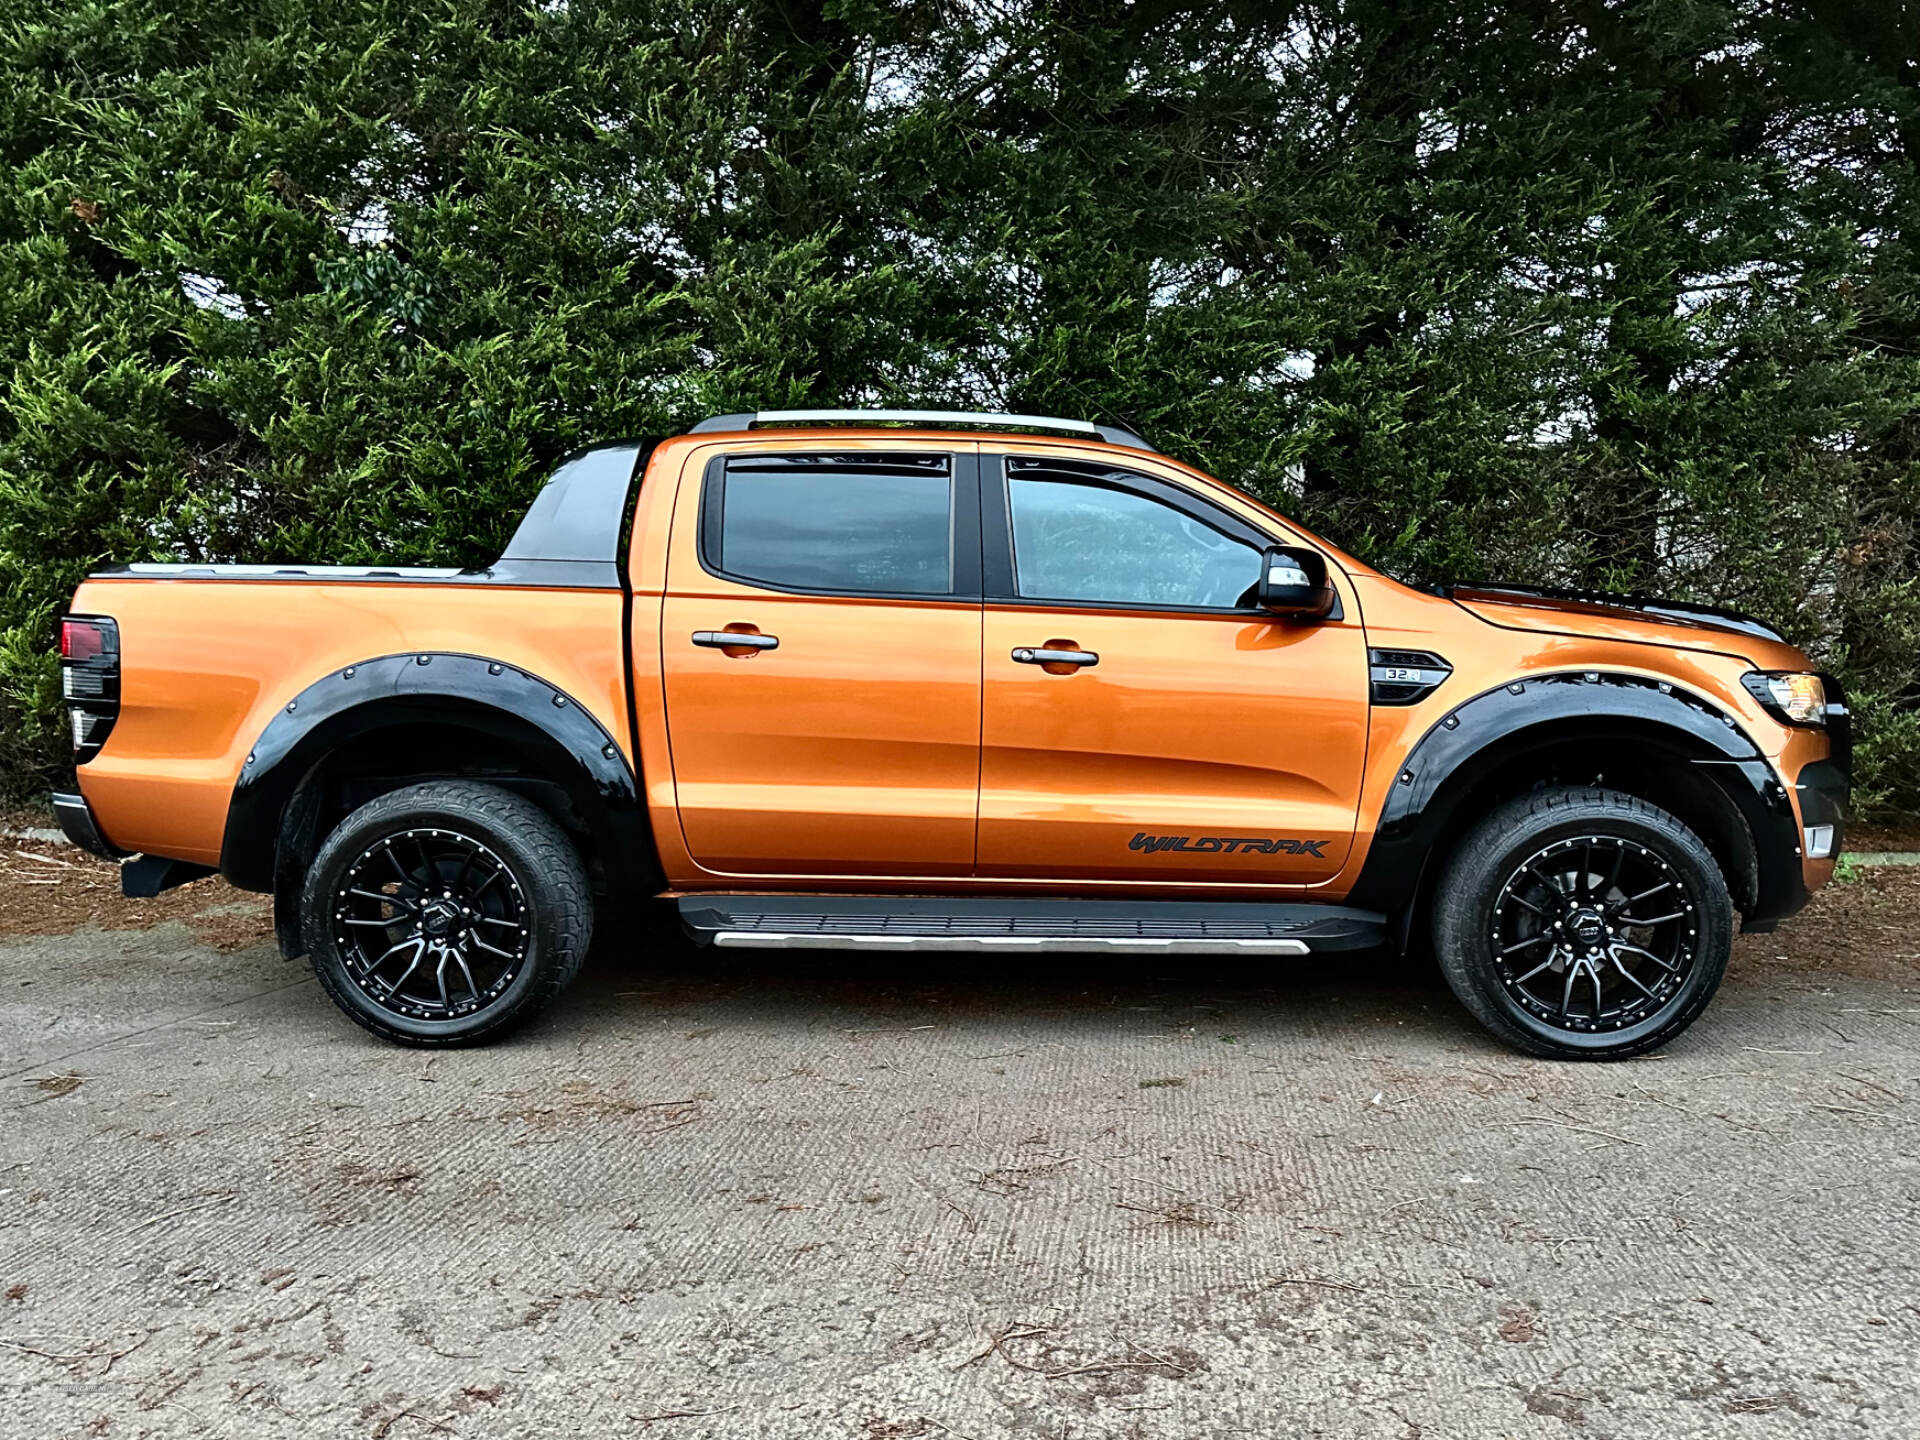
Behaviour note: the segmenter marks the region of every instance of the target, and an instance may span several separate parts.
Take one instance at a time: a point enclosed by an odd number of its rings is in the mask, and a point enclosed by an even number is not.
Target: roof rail
[[[694,425],[688,433],[747,430],[760,425],[808,425],[832,423],[908,423],[934,426],[967,425],[1061,430],[1096,438],[1107,443],[1149,451],[1154,448],[1134,432],[1121,426],[1097,424],[1082,420],[1019,414],[930,410],[868,410],[824,409],[816,410],[773,410],[713,416]]]

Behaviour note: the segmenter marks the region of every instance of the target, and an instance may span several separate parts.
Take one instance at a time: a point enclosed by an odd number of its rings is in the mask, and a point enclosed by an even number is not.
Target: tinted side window
[[[716,535],[706,537],[710,562],[729,575],[774,586],[841,593],[948,594],[953,588],[953,488],[950,464],[944,455],[739,457],[726,463]]]
[[[1224,534],[1172,505],[1131,491],[1048,476],[1011,474],[1007,482],[1017,592],[1024,598],[1232,609],[1248,602],[1258,578],[1260,549]]]

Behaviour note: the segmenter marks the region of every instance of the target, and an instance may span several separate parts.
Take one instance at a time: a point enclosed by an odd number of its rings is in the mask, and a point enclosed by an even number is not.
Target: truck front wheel
[[[387,1040],[413,1046],[454,1046],[494,1038],[528,1018],[569,984],[583,961],[592,929],[592,900],[581,859],[561,826],[531,801],[497,786],[468,780],[418,784],[382,795],[347,816],[322,845],[304,889],[301,909],[314,973],[335,1003],[354,1021]]]
[[[1553,1058],[1618,1059],[1652,1050],[1685,1030],[1701,1014],[1722,980],[1731,951],[1735,915],[1723,876],[1704,842],[1674,816],[1636,797],[1605,789],[1554,787],[1517,797],[1487,814],[1461,841],[1441,875],[1434,903],[1434,946],[1446,979],[1463,1005],[1493,1033],[1522,1051]]]

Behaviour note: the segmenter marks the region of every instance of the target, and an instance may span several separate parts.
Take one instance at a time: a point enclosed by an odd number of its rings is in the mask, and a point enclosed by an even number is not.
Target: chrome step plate
[[[860,948],[894,950],[966,952],[1005,952],[1201,954],[1228,950],[1300,955],[1312,952],[1307,942],[1288,938],[1180,939],[1147,937],[969,936],[946,934],[889,934],[803,933],[751,930],[715,932],[711,940],[715,945],[735,948],[812,949]]]

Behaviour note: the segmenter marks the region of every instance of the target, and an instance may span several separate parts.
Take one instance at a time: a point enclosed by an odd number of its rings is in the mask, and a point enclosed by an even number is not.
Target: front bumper
[[[1840,764],[1833,760],[1811,762],[1802,768],[1795,780],[1803,837],[1804,860],[1830,862],[1837,860],[1844,847],[1845,827],[1850,798],[1849,777]],[[1812,843],[1823,838],[1828,841],[1824,847]],[[1831,833],[1823,837],[1818,834],[1822,829]]]
[[[1785,786],[1765,762],[1751,761],[1727,769],[1745,773],[1753,791],[1727,789],[1745,814],[1754,844],[1757,865],[1755,902],[1740,926],[1743,933],[1766,933],[1803,908],[1832,875],[1843,844],[1850,785],[1845,769],[1831,758],[1807,762]],[[1830,829],[1824,858],[1809,849],[1814,831]]]

